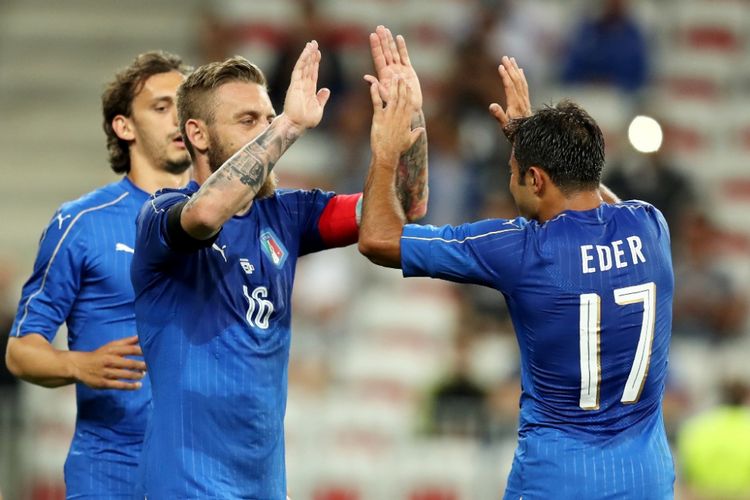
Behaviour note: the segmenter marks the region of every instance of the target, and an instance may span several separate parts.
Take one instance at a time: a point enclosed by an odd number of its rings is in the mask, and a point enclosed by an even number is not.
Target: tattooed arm
[[[396,180],[396,193],[403,208],[408,221],[417,221],[426,215],[428,198],[427,135],[423,132],[412,146],[400,156]],[[425,128],[425,119],[421,110],[413,115],[410,129]]]
[[[182,210],[180,221],[184,230],[192,237],[201,240],[208,239],[217,233],[226,221],[249,205],[263,185],[275,164],[285,151],[304,133],[304,129],[282,114],[276,118],[264,131],[251,142],[242,147],[205,181],[198,192],[190,198]]]
[[[396,75],[403,80],[410,89],[413,114],[411,125],[412,130],[425,127],[425,119],[422,110],[423,101],[419,79],[410,61],[405,41],[402,35],[394,37],[389,29],[381,25],[370,36],[370,44],[373,61],[377,76],[366,75],[364,80],[376,85],[382,100],[387,102],[389,91],[389,84]],[[425,216],[427,210],[428,192],[427,133],[422,133],[417,141],[400,156],[395,181],[396,193],[406,215],[408,221],[415,221]]]
[[[180,224],[188,235],[199,240],[206,240],[218,233],[224,223],[237,213],[248,207],[265,182],[277,161],[306,129],[314,127],[320,122],[324,107],[330,95],[329,89],[316,90],[319,62],[322,57],[315,41],[307,43],[294,68],[284,105],[284,112],[273,120],[265,130],[235,153],[203,183],[200,189],[185,205],[180,215]]]

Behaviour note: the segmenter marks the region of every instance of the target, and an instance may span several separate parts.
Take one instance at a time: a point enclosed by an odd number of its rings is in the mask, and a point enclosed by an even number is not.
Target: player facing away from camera
[[[505,57],[499,69],[507,97],[506,110],[494,103],[490,108],[512,142],[510,191],[522,216],[515,219],[494,219],[454,226],[435,227],[406,224],[392,188],[397,152],[383,148],[386,141],[372,141],[373,158],[364,193],[363,214],[359,250],[379,265],[402,268],[404,276],[424,276],[492,287],[504,295],[510,311],[521,353],[521,402],[518,445],[505,493],[505,499],[665,499],[673,497],[673,465],[664,430],[661,407],[671,329],[673,279],[668,228],[662,215],[655,207],[640,201],[621,202],[599,184],[605,149],[601,132],[594,120],[576,104],[566,102],[531,113],[525,77],[514,61]],[[411,132],[402,119],[399,130],[404,144]],[[373,92],[376,115],[381,104]]]
[[[122,180],[105,186],[61,206],[43,233],[32,275],[25,285],[10,336],[6,357],[9,369],[18,377],[40,386],[53,387],[76,383],[77,405],[76,428],[64,469],[67,498],[133,498],[138,460],[144,436],[151,393],[136,333],[133,292],[129,272],[135,244],[135,219],[142,205],[157,188],[184,186],[189,179],[190,160],[179,133],[176,109],[176,92],[188,69],[177,56],[162,52],[149,52],[137,56],[132,64],[118,73],[102,94],[103,120],[111,167],[117,174],[125,174]],[[57,350],[50,344],[62,322],[67,323],[69,351]]]
[[[178,91],[179,121],[194,162],[194,179],[185,190],[164,190],[144,206],[139,216],[132,272],[139,333],[153,388],[153,412],[146,438],[141,469],[148,499],[203,498],[284,500],[286,496],[283,424],[287,393],[287,370],[291,332],[291,295],[297,259],[305,254],[356,242],[358,235],[357,206],[362,195],[337,195],[331,192],[274,189],[275,179],[268,173],[280,157],[305,130],[318,124],[330,92],[316,89],[320,52],[315,41],[305,46],[293,71],[282,114],[276,116],[267,93],[264,76],[256,66],[239,57],[199,67]],[[416,183],[398,181],[400,187],[415,187],[407,210],[422,216],[426,202],[426,140],[423,135],[402,158],[402,167]],[[389,59],[378,66],[378,78],[398,74],[418,85],[410,65]],[[383,31],[384,42],[372,41],[373,54],[390,51],[392,35]]]

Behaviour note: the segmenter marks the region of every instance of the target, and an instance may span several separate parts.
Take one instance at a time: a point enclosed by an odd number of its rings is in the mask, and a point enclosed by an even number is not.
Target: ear
[[[185,132],[187,136],[187,139],[197,151],[203,152],[207,150],[209,145],[209,138],[207,129],[203,121],[195,119],[188,119],[185,124]]]
[[[538,167],[533,166],[528,169],[527,174],[527,181],[531,186],[534,194],[539,195],[543,193],[547,179],[545,173]]]
[[[131,119],[122,115],[118,115],[113,118],[111,125],[114,131],[118,138],[125,141],[131,141],[135,140],[134,127]]]

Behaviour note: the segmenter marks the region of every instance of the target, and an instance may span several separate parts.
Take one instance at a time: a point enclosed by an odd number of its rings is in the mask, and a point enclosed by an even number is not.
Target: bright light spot
[[[639,115],[634,118],[630,124],[628,130],[628,137],[633,147],[638,151],[644,153],[652,153],[658,151],[662,144],[663,136],[661,127],[655,119],[643,115]]]

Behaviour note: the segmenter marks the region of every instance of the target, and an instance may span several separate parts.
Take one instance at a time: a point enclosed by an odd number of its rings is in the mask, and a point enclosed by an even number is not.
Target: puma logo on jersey
[[[215,242],[212,246],[212,249],[220,253],[225,262],[227,262],[227,259],[225,253],[226,244],[221,247],[219,247]]]
[[[62,213],[58,213],[56,217],[56,219],[58,223],[58,229],[61,229],[63,224],[64,220],[71,217],[71,215],[65,215],[64,217]]]
[[[115,248],[116,251],[120,251],[133,254],[134,253],[134,249],[123,243],[117,242]]]

